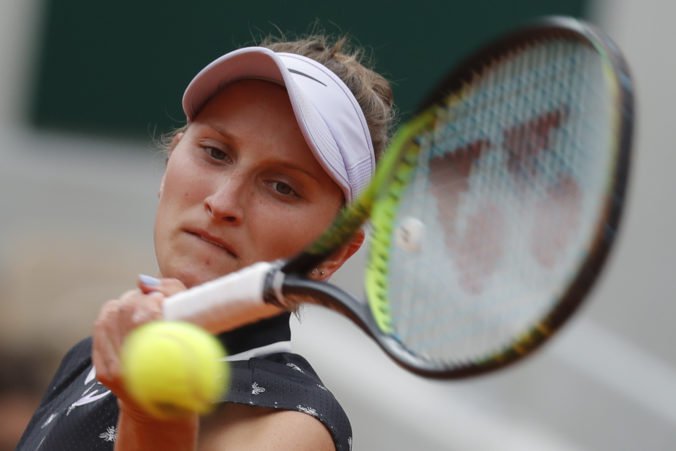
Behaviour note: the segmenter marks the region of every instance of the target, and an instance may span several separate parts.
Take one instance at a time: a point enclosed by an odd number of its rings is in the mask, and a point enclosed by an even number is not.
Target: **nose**
[[[215,188],[212,193],[204,199],[204,208],[213,221],[221,222],[233,225],[238,225],[242,223],[244,219],[245,194],[246,190],[245,181],[235,176],[224,178]]]

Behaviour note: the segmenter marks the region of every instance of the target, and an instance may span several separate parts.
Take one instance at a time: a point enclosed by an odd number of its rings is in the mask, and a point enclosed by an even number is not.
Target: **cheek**
[[[253,235],[257,237],[254,242],[258,244],[258,249],[262,255],[260,259],[269,260],[289,257],[301,251],[310,244],[328,227],[338,211],[338,207],[333,208],[304,208],[299,211],[291,210],[284,210],[273,213],[270,208],[262,209],[259,216],[261,220],[255,221],[252,225],[256,230]]]
[[[204,190],[202,184],[195,182],[200,179],[195,177],[190,177],[189,171],[181,170],[181,165],[169,165],[164,175],[162,189],[159,197],[155,220],[155,233],[156,245],[162,243],[162,239],[166,239],[170,234],[173,227],[179,222],[181,214],[185,211],[201,204],[201,195],[200,190]]]
[[[203,177],[197,176],[190,166],[190,161],[171,161],[164,175],[162,190],[160,195],[159,204],[161,210],[171,210],[182,205],[199,202],[205,196],[206,184]]]

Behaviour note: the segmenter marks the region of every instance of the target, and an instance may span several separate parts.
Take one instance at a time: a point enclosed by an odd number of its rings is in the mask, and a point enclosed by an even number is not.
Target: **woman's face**
[[[300,131],[284,88],[264,81],[244,80],[227,86],[205,106],[183,134],[178,136],[169,157],[161,188],[155,227],[155,247],[160,271],[163,277],[177,278],[189,287],[212,279],[259,261],[269,261],[294,254],[306,246],[328,226],[343,203],[343,194],[313,156]]]

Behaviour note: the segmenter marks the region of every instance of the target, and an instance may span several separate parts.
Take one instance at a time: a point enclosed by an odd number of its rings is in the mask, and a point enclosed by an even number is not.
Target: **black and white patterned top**
[[[301,356],[290,352],[289,314],[286,314],[218,336],[228,350],[231,369],[231,387],[222,401],[261,407],[298,411],[316,417],[330,431],[337,451],[350,451],[352,441],[351,427],[345,412],[333,395],[323,384],[309,363]],[[110,391],[96,380],[91,361],[92,338],[87,338],[76,345],[67,353],[17,447],[18,451],[83,451],[114,450],[118,410],[116,399]]]

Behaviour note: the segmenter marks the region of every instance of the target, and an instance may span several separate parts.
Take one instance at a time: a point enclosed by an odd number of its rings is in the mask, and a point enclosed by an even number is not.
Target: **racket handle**
[[[265,302],[263,297],[266,281],[270,274],[277,271],[277,266],[266,262],[260,262],[233,273],[210,281],[167,298],[163,304],[163,316],[165,320],[187,321],[202,327],[213,334],[228,331],[247,324],[279,314],[281,309]]]

